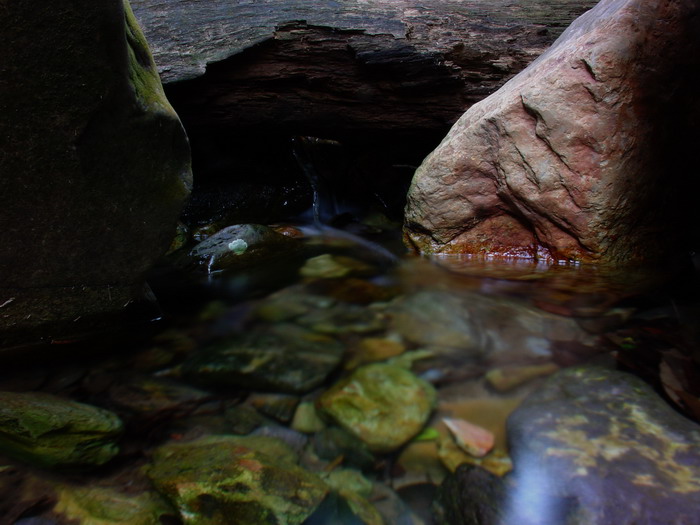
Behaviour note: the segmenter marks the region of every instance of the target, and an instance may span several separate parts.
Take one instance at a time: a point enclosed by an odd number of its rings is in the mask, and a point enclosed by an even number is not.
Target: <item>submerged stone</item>
[[[298,318],[296,322],[318,333],[338,335],[345,334],[366,334],[380,331],[385,328],[385,324],[380,314],[370,309],[358,305],[339,303],[329,308],[310,312]]]
[[[430,384],[417,377],[405,368],[384,364],[371,364],[359,368],[325,392],[318,400],[319,408],[344,428],[365,442],[371,450],[378,452],[389,452],[398,448],[420,432],[436,403],[436,392]]]
[[[580,347],[591,354],[600,351],[597,337],[587,333],[572,319],[542,311],[520,300],[504,297],[496,297],[469,291],[422,290],[393,301],[388,310],[391,327],[408,342],[418,345],[456,349],[460,356],[481,359],[493,364],[538,363],[551,359],[559,344]]]
[[[354,466],[361,469],[369,469],[374,465],[375,461],[374,455],[370,451],[368,447],[364,442],[354,435],[339,427],[329,427],[316,432],[313,438],[313,444],[314,450],[320,458],[330,461],[335,461],[341,456],[345,465]]]
[[[332,338],[314,333],[293,325],[277,325],[265,331],[253,332],[219,343],[193,356],[183,364],[183,373],[195,382],[206,386],[278,391],[292,393],[305,393],[322,384],[326,377],[340,364],[344,350],[343,346]]]
[[[257,317],[269,322],[279,322],[293,319],[313,311],[328,308],[335,304],[335,300],[324,296],[309,293],[304,286],[290,286],[272,294],[265,298],[261,303],[256,306],[254,312]]]
[[[328,493],[328,487],[320,478],[289,462],[258,451],[242,444],[239,439],[229,436],[214,436],[187,443],[173,443],[164,445],[154,453],[153,464],[148,473],[157,489],[177,507],[185,525],[226,525],[301,524],[318,506]]]
[[[110,488],[86,486],[78,486],[62,485],[57,488],[58,501],[53,510],[68,521],[88,525],[152,525],[163,522],[161,518],[174,518],[177,512],[157,494],[153,492],[148,492],[137,494],[125,494]]]
[[[0,451],[9,456],[42,467],[70,468],[71,469],[102,465],[118,453],[117,439],[122,431],[122,422],[115,414],[103,409],[42,393],[24,393],[0,392]]]
[[[557,511],[562,517],[561,523],[587,525],[649,525],[663,523],[695,523],[700,513],[700,426],[684,418],[672,409],[644,382],[630,374],[594,367],[580,367],[559,372],[550,378],[541,389],[529,397],[509,418],[508,426],[515,480],[511,503],[536,497],[544,506],[549,500],[560,505]],[[511,504],[504,524],[540,523],[536,519]]]
[[[168,413],[191,410],[211,397],[209,393],[170,380],[146,377],[133,377],[119,382],[109,388],[109,397],[112,403],[135,414],[149,416],[161,413]]]
[[[305,278],[318,279],[332,279],[350,276],[363,275],[370,275],[375,272],[374,268],[360,260],[345,256],[328,254],[324,254],[308,259],[300,270],[300,275]]]

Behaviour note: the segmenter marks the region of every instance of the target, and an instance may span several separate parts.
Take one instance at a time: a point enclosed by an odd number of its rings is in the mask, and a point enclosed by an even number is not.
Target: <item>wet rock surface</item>
[[[66,485],[62,485],[57,488],[57,502],[55,510],[63,519],[81,524],[100,525],[152,525],[156,523],[161,523],[163,519],[175,519],[176,511],[160,496],[154,492],[149,492],[133,495],[106,488],[96,487],[85,487]],[[35,525],[43,525],[39,522]]]
[[[559,518],[553,523],[615,524],[691,523],[698,518],[700,496],[700,456],[697,452],[700,427],[677,413],[646,384],[630,374],[594,367],[567,369],[554,375],[543,387],[528,398],[511,416],[508,423],[509,441],[514,463],[512,502],[504,523],[539,523],[543,514],[530,515],[514,507],[517,497],[537,498],[545,506],[551,497],[551,514]]]
[[[547,313],[517,300],[505,301],[470,291],[419,290],[415,293],[405,295],[393,302],[388,310],[392,328],[413,344],[426,346],[437,354],[451,355],[464,360],[480,360],[495,364],[513,364],[513,358],[525,363],[550,360],[556,352],[557,341],[589,347],[593,353],[597,344],[597,338],[581,329],[574,319]]]
[[[122,432],[123,428],[121,420],[113,413],[103,409],[42,393],[26,393],[0,392],[0,452],[12,457],[38,466],[68,469],[78,469],[99,466],[113,458],[119,451],[116,441]]]
[[[699,30],[696,4],[667,1],[605,0],[576,20],[549,50],[494,94],[470,108],[417,171],[409,191],[406,213],[406,241],[416,250],[428,253],[461,253],[560,260],[595,261],[620,264],[659,262],[659,258],[678,251],[684,236],[694,237],[694,232],[681,226],[695,220],[682,189],[693,182],[680,176],[671,183],[663,173],[692,171],[693,161],[682,152],[698,133],[692,117],[678,117],[678,108],[686,108],[683,113],[698,115],[693,93],[698,82],[686,73],[697,68]]]
[[[298,243],[289,237],[278,233],[266,226],[254,224],[245,224],[230,226],[214,234],[197,244],[190,252],[190,257],[203,269],[209,272],[226,269],[233,269],[268,262],[278,257],[285,257],[299,249]]]

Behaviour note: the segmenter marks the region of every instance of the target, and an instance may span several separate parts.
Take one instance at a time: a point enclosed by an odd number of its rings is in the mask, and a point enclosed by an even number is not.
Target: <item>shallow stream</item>
[[[691,446],[700,409],[697,375],[698,297],[693,270],[678,279],[655,279],[628,271],[612,273],[588,267],[452,257],[430,259],[405,255],[396,237],[365,229],[361,236],[328,228],[303,230],[289,226],[276,228],[295,241],[295,249],[276,249],[246,265],[223,269],[164,264],[150,279],[160,303],[150,322],[130,324],[118,332],[28,349],[1,371],[1,392],[43,392],[112,411],[124,423],[113,439],[113,454],[96,464],[41,465],[41,431],[36,431],[23,458],[11,453],[0,462],[0,523],[30,525],[63,523],[114,524],[303,523],[307,524],[620,523],[609,508],[602,518],[592,509],[619,506],[615,501],[642,501],[652,510],[676,500],[666,493],[678,483],[664,447]],[[627,408],[626,375],[611,371],[630,372],[650,385],[648,392],[634,381],[630,388],[654,407]],[[696,456],[684,463],[685,494],[700,495],[699,462]],[[614,484],[623,496],[610,495],[602,479],[642,479],[629,487]],[[13,441],[1,426],[12,424],[0,408],[0,446]],[[528,395],[537,400],[507,424],[507,419]],[[653,430],[656,442],[645,456],[643,438]],[[592,382],[601,385],[589,391],[566,389]],[[671,445],[664,444],[667,418]],[[552,457],[573,462],[549,464]],[[633,503],[626,515],[636,520]],[[49,433],[71,432],[60,426]]]

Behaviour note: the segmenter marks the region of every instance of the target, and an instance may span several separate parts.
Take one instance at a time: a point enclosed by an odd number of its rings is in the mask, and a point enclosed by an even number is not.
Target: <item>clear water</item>
[[[348,455],[321,457],[314,445],[317,431],[289,431],[297,405],[314,403],[323,392],[357,368],[371,362],[392,362],[408,368],[437,389],[437,403],[421,434],[390,453],[372,453],[360,469],[374,487],[367,498],[390,524],[432,524],[431,503],[442,481],[462,463],[477,465],[501,477],[511,469],[506,422],[510,413],[556,371],[589,362],[633,372],[655,387],[686,418],[698,417],[691,400],[698,394],[690,378],[696,371],[697,306],[693,272],[684,275],[680,285],[628,271],[613,273],[579,266],[543,266],[530,261],[493,261],[463,257],[421,258],[402,255],[395,238],[389,241],[323,229],[306,231],[303,250],[294,256],[262,262],[244,271],[183,274],[163,273],[152,281],[161,300],[159,320],[127,326],[123,331],[38,349],[44,356],[5,366],[0,377],[0,390],[49,392],[113,410],[127,423],[119,454],[105,466],[85,473],[50,474],[7,459],[0,463],[0,479],[5,492],[1,509],[12,523],[43,516],[48,524],[65,522],[52,509],[56,500],[55,483],[107,487],[132,496],[150,489],[143,472],[155,447],[172,441],[185,442],[205,435],[232,434],[273,435],[294,444],[306,469],[324,474],[347,467],[360,468]],[[181,364],[211,344],[236,335],[279,331],[282,325],[296,327],[343,346],[343,360],[321,384],[304,393],[282,395],[264,387],[206,387],[183,375]],[[462,451],[444,419],[467,421],[493,434],[493,449],[481,459]],[[338,519],[315,514],[311,523],[342,523]],[[163,516],[162,523],[179,523],[177,515]],[[163,381],[160,388],[148,382]]]

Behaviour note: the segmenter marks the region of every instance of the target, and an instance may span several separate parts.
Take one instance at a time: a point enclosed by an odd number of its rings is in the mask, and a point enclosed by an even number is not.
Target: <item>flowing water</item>
[[[402,254],[395,237],[359,236],[317,225],[297,232],[299,249],[228,271],[160,270],[151,279],[162,308],[156,321],[125,326],[120,332],[40,347],[3,369],[0,391],[40,391],[114,411],[124,423],[117,454],[102,466],[67,470],[30,467],[10,457],[0,462],[4,523],[256,523],[258,518],[240,518],[226,493],[254,494],[251,486],[215,484],[224,467],[204,464],[196,451],[182,456],[203,479],[163,482],[162,446],[208,443],[215,463],[220,444],[210,436],[248,436],[255,443],[271,437],[283,444],[284,454],[267,451],[244,464],[253,472],[289,452],[297,466],[326,483],[321,496],[308,503],[298,491],[292,496],[268,479],[265,490],[276,495],[277,510],[258,523],[383,523],[393,524],[466,523],[616,523],[592,517],[595,504],[606,506],[600,480],[640,476],[652,487],[657,474],[651,466],[615,461],[629,450],[646,446],[631,439],[600,437],[612,426],[634,429],[595,395],[607,388],[624,398],[622,383],[582,392],[551,387],[553,378],[588,363],[598,375],[613,369],[634,373],[650,385],[649,392],[685,422],[698,416],[696,292],[691,271],[680,286],[631,272],[606,272],[590,267],[540,265],[532,261],[494,261],[464,257],[420,258]],[[572,402],[564,405],[550,392],[543,403],[506,422],[528,396],[537,396],[545,386]],[[578,433],[556,452],[553,435],[567,425]],[[579,456],[561,471],[547,463],[551,454]],[[157,509],[145,501],[155,485],[166,498]],[[184,502],[186,489],[177,483],[201,489],[195,504]],[[465,487],[476,487],[480,498],[492,493],[492,502],[477,502]],[[583,385],[590,379],[574,375],[564,380]],[[303,510],[291,517],[287,497]],[[553,448],[543,452],[533,443],[540,438]],[[360,370],[374,371],[368,383],[361,382]],[[582,421],[606,420],[590,431]],[[673,427],[677,447],[687,439]],[[664,470],[666,488],[675,483]],[[691,496],[698,488],[687,480]],[[656,462],[666,461],[657,449]]]

